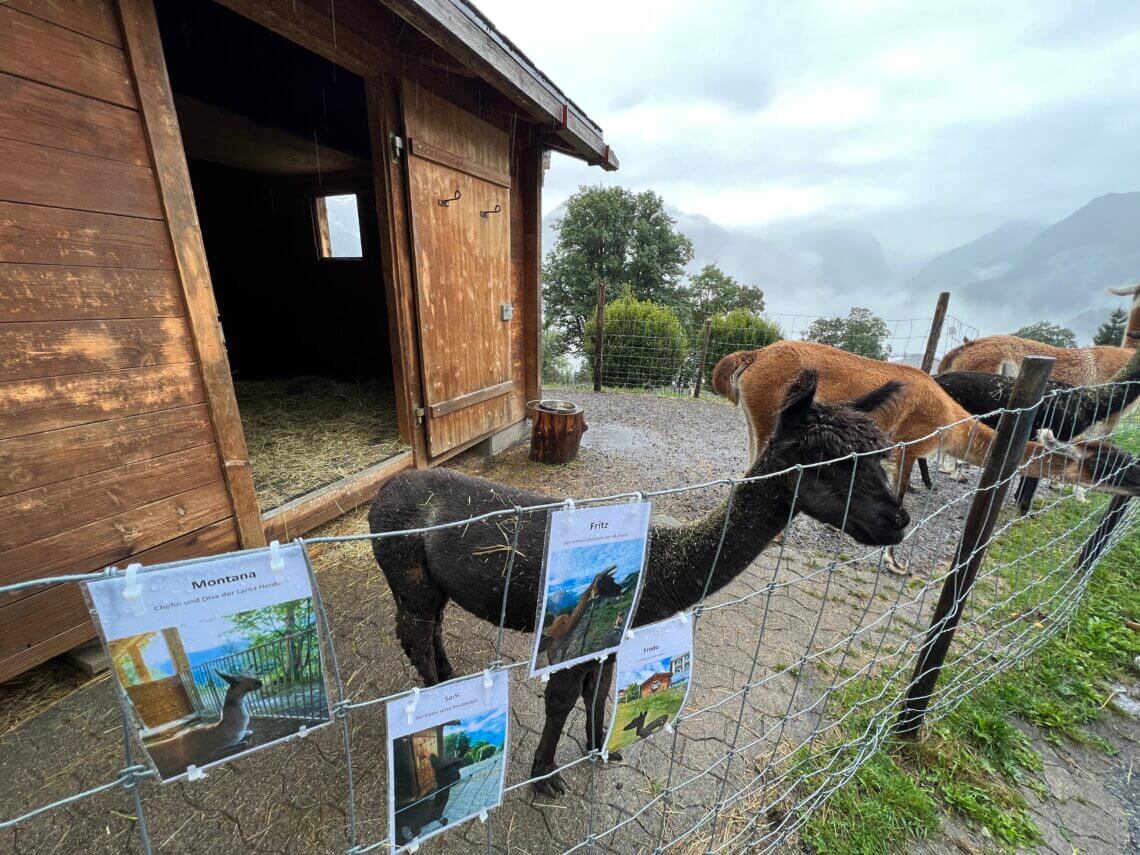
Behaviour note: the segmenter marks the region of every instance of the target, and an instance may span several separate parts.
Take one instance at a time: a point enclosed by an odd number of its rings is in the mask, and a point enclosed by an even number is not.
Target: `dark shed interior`
[[[403,449],[396,422],[387,311],[383,284],[364,80],[219,5],[188,0],[158,0],[156,7],[213,285],[217,299],[257,489],[263,511],[356,472]]]

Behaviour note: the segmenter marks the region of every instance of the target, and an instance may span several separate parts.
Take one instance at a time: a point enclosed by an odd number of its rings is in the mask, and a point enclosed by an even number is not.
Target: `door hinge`
[[[419,405],[415,406],[413,411],[415,416],[417,426],[423,424],[424,418],[426,414],[425,408]]]
[[[390,136],[390,142],[391,158],[392,162],[398,162],[404,150],[404,140],[399,136],[393,133]]]

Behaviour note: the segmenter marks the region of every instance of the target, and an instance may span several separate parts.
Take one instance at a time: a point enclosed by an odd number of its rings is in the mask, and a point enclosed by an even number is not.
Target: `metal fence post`
[[[594,372],[593,379],[595,392],[600,392],[602,388],[603,349],[605,302],[605,280],[599,278],[597,285],[597,300],[595,326],[594,359]]]
[[[695,379],[693,397],[698,399],[701,393],[709,342],[711,327],[711,319],[706,319],[703,326],[702,339],[699,355],[698,371]]]
[[[950,571],[945,581],[904,702],[895,727],[896,735],[914,739],[921,727],[948,650],[978,571],[985,557],[986,549],[1011,479],[1023,456],[1039,404],[1054,361],[1051,357],[1030,356],[1024,358],[1006,411],[1002,413],[986,463],[970,507]]]
[[[1101,518],[1099,523],[1091,538],[1087,541],[1074,565],[1074,570],[1078,575],[1084,573],[1092,563],[1098,559],[1106,547],[1114,530],[1123,519],[1127,509],[1130,497],[1114,495]]]
[[[921,364],[921,370],[928,374],[932,373],[934,360],[941,336],[948,307],[950,292],[941,292],[938,297]],[[928,488],[932,488],[932,480],[930,475],[928,462],[926,458],[919,458],[918,465],[923,482]]]

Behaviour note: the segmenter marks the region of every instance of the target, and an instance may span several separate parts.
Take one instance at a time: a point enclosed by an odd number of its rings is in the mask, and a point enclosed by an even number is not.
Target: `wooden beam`
[[[181,283],[226,480],[242,546],[251,547],[265,545],[258,504],[213,291],[154,8],[152,0],[118,0],[124,42],[133,76]]]
[[[410,241],[410,221],[403,159],[392,150],[392,137],[404,134],[398,99],[398,85],[394,77],[386,76],[367,78],[366,84],[378,221],[381,233],[381,268],[383,273],[396,404],[401,437],[411,446],[416,468],[424,468],[429,464],[424,426],[415,414],[422,405],[423,398],[415,305],[412,251]]]
[[[409,138],[407,142],[410,154],[465,173],[470,174],[505,188],[510,188],[512,183],[510,175],[487,168],[469,158],[453,154],[443,149],[420,140]]]
[[[507,394],[513,389],[514,380],[509,380],[444,401],[430,405],[429,410],[432,417],[439,417],[465,408],[492,398]]]
[[[524,393],[526,401],[538,400],[542,395],[541,365],[542,313],[541,286],[542,236],[542,216],[543,150],[537,129],[531,128],[521,137],[530,145],[523,145],[519,153],[519,178],[521,185],[524,254],[523,263],[523,349]]]
[[[373,499],[382,484],[398,472],[415,467],[412,452],[407,450],[391,458],[331,484],[321,489],[297,498],[261,516],[266,539],[288,541]]]

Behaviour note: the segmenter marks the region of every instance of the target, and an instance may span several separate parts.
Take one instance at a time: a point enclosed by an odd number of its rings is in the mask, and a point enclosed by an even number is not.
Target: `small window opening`
[[[319,196],[314,201],[317,240],[319,256],[325,259],[335,258],[354,259],[362,259],[362,249],[358,203],[358,197],[354,194]]]

